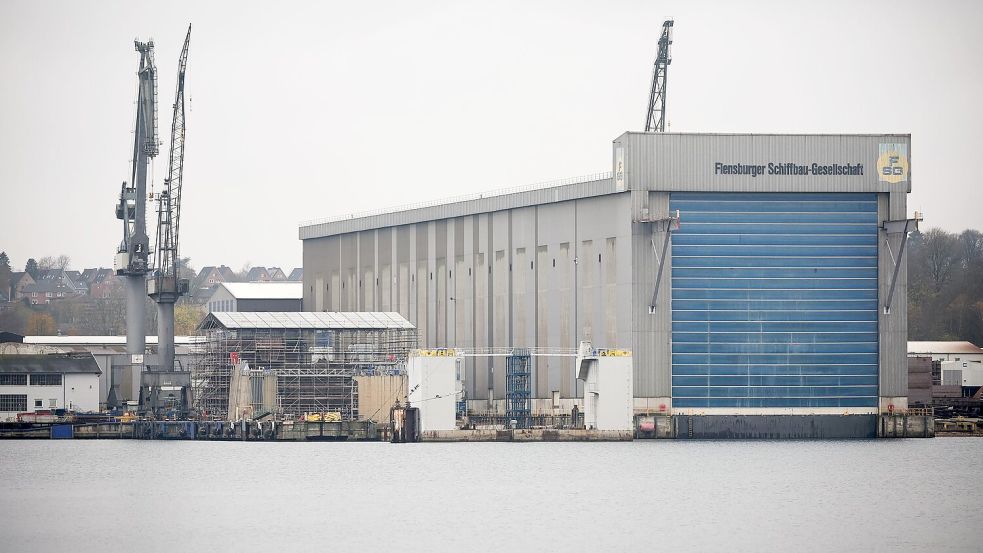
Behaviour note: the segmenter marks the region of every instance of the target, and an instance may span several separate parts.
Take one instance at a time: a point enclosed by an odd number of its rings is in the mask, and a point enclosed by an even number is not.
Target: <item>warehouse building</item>
[[[303,306],[306,311],[398,311],[418,327],[421,346],[575,348],[580,340],[591,340],[596,347],[633,350],[635,412],[730,418],[754,415],[865,415],[907,408],[905,235],[918,225],[907,213],[906,198],[910,188],[910,135],[774,135],[626,133],[613,142],[611,173],[560,184],[307,223],[300,227],[304,259]],[[554,390],[565,398],[581,397],[572,359],[544,356],[535,359],[531,377],[535,409],[545,405]],[[467,361],[464,389],[473,408],[505,396],[504,372],[493,357],[474,357]]]
[[[99,408],[113,408],[139,399],[140,383],[139,366],[131,364],[131,357],[126,352],[126,336],[24,336],[23,343],[38,348],[38,351],[47,352],[90,354],[95,360],[101,372],[98,381]],[[195,336],[175,336],[175,361],[181,368],[189,369],[192,358],[203,339]],[[143,358],[147,365],[157,365],[157,336],[146,336],[148,354]]]
[[[99,407],[99,378],[101,371],[92,354],[62,353],[34,354],[0,353],[0,421],[13,421],[19,413],[63,409],[82,411],[96,411]]]

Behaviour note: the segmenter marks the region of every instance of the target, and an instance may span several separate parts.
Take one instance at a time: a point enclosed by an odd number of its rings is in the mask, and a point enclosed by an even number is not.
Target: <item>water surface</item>
[[[168,442],[136,441],[0,441],[0,551],[312,551],[506,551],[920,551],[983,552],[983,438],[940,438],[932,440],[725,442],[664,441],[592,444],[483,443],[461,444]]]

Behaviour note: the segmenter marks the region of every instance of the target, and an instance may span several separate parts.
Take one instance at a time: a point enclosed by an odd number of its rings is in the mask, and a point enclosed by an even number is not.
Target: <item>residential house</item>
[[[249,271],[246,277],[246,282],[267,282],[271,281],[271,277],[269,271],[264,267],[252,267]]]
[[[92,281],[97,273],[100,269],[96,268],[87,268],[82,271],[80,276],[77,282],[84,284],[87,288],[91,286]]]
[[[219,266],[206,266],[201,269],[195,279],[201,288],[209,288],[219,283],[231,281],[235,278],[233,270],[225,265]]]
[[[194,279],[192,287],[192,300],[200,304],[205,303],[214,291],[216,286],[223,282],[229,282],[235,280],[235,274],[233,270],[225,265],[219,266],[207,266],[202,268]]]
[[[12,301],[17,301],[24,298],[24,289],[28,286],[36,283],[35,281],[29,273],[25,272],[15,272],[11,274],[9,297]]]
[[[278,267],[270,267],[268,270],[269,276],[271,281],[287,281],[286,275],[283,270]]]
[[[62,269],[49,269],[39,271],[34,283],[23,288],[24,297],[29,298],[31,304],[37,305],[49,303],[53,300],[76,297],[86,293],[85,288],[75,283],[66,271]]]
[[[103,299],[109,298],[122,289],[122,282],[116,275],[114,270],[110,269],[101,268],[96,270],[89,284],[89,295],[94,298]]]
[[[293,282],[301,282],[303,279],[303,268],[302,267],[298,268],[294,268],[288,276],[286,280]]]

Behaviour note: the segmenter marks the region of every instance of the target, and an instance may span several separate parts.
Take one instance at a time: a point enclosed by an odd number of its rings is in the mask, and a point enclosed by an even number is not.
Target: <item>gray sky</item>
[[[908,207],[926,212],[926,225],[953,231],[983,227],[983,189],[973,168],[983,150],[983,62],[983,3],[979,2],[539,2],[321,2],[284,4],[241,2],[1,2],[0,9],[0,244],[20,271],[29,256],[68,254],[75,268],[110,265],[122,231],[114,212],[121,181],[129,179],[138,56],[132,39],[155,38],[159,81],[162,152],[154,164],[155,191],[164,181],[177,58],[187,23],[193,24],[186,92],[190,96],[181,245],[194,264],[301,266],[297,224],[303,220],[611,170],[611,141],[626,130],[642,130],[653,58],[662,21],[668,14],[676,19],[673,59],[668,78],[668,118],[672,132],[912,133],[912,190]]]

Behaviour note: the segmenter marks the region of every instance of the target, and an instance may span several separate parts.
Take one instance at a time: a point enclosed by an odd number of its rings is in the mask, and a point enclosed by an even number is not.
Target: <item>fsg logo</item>
[[[906,182],[908,178],[909,166],[907,148],[907,144],[893,144],[883,143],[879,145],[879,154],[876,165],[880,181],[895,184],[902,182]]]

